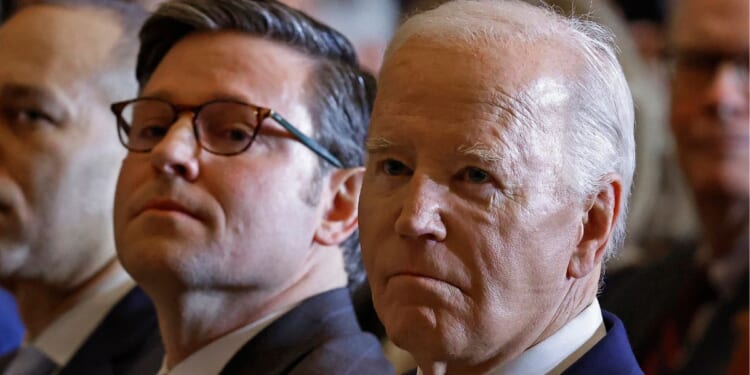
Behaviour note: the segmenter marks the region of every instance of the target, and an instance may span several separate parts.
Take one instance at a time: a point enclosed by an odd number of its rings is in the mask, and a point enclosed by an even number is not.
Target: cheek
[[[395,223],[399,211],[397,202],[393,199],[389,199],[377,195],[365,184],[363,187],[359,204],[359,230],[363,261],[368,270],[373,276],[377,277],[376,263],[380,256],[387,257],[388,248],[382,248],[386,243],[386,239],[390,237],[398,236],[394,228]]]
[[[146,160],[142,160],[142,158],[129,155],[121,162],[118,176],[116,182],[116,186],[114,200],[114,208],[115,226],[118,227],[118,223],[123,217],[127,202],[136,190],[139,185],[139,181],[145,181],[149,170],[149,166]]]
[[[701,111],[699,100],[697,96],[683,92],[675,92],[670,103],[670,126],[673,133],[678,141],[685,135],[692,118],[693,119],[698,117],[700,109]]]

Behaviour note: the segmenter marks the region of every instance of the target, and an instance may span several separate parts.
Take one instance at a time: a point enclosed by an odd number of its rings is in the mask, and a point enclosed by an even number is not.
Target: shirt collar
[[[592,303],[573,319],[552,335],[523,352],[522,354],[490,371],[488,375],[515,374],[559,374],[578,360],[606,335],[606,329],[604,325],[601,311],[597,298]],[[420,368],[417,375],[423,375]]]
[[[218,374],[236,353],[241,349],[243,345],[251,340],[264,329],[275,321],[281,316],[295,307],[296,304],[276,311],[227,334],[212,342],[195,352],[171,369],[167,367],[166,355],[163,360],[161,369],[159,370],[158,375]]]
[[[119,266],[98,283],[85,292],[79,302],[52,322],[31,344],[50,358],[60,367],[64,367],[112,308],[131,290],[135,287],[135,283],[123,269]]]

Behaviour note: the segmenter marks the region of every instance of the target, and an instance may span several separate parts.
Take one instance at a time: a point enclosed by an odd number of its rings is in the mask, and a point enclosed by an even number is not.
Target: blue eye
[[[382,166],[383,172],[388,175],[393,176],[397,176],[402,175],[408,173],[408,167],[402,163],[396,160],[392,159],[388,159],[382,162]]]
[[[491,178],[489,174],[485,171],[481,169],[474,167],[467,167],[463,172],[463,176],[466,181],[473,183],[480,184],[489,182]]]

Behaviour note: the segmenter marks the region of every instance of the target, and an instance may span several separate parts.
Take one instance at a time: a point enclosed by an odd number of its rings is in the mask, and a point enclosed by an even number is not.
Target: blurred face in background
[[[681,165],[691,187],[697,195],[708,195],[732,196],[747,199],[750,167],[748,149],[750,139],[748,131],[748,0],[683,0],[678,3],[671,31],[671,46],[675,54],[672,88],[671,126],[676,140]]]
[[[56,6],[32,6],[21,11],[3,25],[0,31],[0,280],[27,279],[41,279],[61,285],[72,286],[87,278],[113,258],[111,219],[113,193],[119,163],[124,153],[116,138],[116,130],[108,108],[109,100],[97,85],[121,35],[120,25],[106,11],[84,8],[69,9]]]

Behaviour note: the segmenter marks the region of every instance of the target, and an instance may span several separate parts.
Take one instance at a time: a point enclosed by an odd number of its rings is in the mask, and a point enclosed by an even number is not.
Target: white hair
[[[605,260],[609,258],[619,250],[624,242],[627,210],[635,165],[634,108],[631,93],[619,62],[613,34],[601,26],[588,20],[560,15],[548,6],[535,6],[516,0],[456,0],[410,18],[399,28],[386,52],[386,59],[408,40],[415,36],[448,45],[466,45],[472,48],[496,48],[513,43],[513,49],[524,43],[529,48],[542,42],[552,42],[556,49],[568,51],[579,68],[572,72],[570,121],[566,130],[562,164],[566,170],[563,177],[574,191],[584,196],[591,196],[598,192],[608,174],[617,173],[622,179],[622,200],[618,219],[606,251]]]

